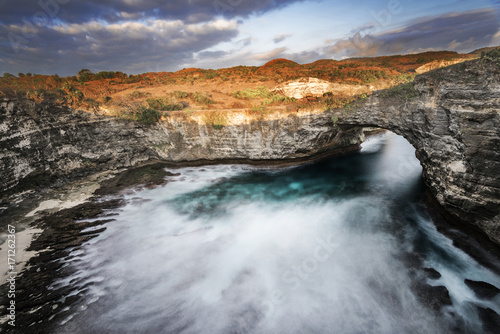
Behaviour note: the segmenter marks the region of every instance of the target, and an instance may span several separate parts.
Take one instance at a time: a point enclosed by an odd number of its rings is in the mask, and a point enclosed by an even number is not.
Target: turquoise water
[[[76,269],[76,273],[55,285],[72,285],[85,296],[69,309],[70,314],[53,330],[58,333],[443,333],[454,327],[459,332],[481,333],[481,325],[474,305],[492,308],[500,313],[499,299],[479,301],[463,282],[464,278],[486,281],[500,287],[500,278],[454,247],[451,241],[437,232],[421,203],[425,189],[421,177],[421,168],[412,148],[402,137],[388,133],[369,138],[359,154],[287,168],[264,169],[255,167],[227,165],[177,169],[171,172],[180,173],[164,186],[151,190],[135,190],[126,196],[128,205],[117,211],[116,221],[107,224],[107,230],[72,254],[68,264]],[[433,267],[443,275],[439,280],[422,279],[432,285],[445,285],[454,304],[435,313],[419,301],[411,287],[417,278],[424,277],[423,267]]]

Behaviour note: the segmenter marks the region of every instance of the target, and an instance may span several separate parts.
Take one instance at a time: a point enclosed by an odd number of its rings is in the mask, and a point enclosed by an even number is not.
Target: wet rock
[[[490,299],[494,297],[499,293],[500,293],[500,289],[493,285],[485,282],[479,281],[475,281],[467,279],[463,280],[467,286],[480,298]]]
[[[0,193],[9,191],[14,193],[29,189],[37,189],[50,186],[59,182],[78,179],[100,171],[111,171],[148,164],[157,161],[197,165],[217,162],[234,163],[258,162],[265,163],[280,163],[284,160],[298,162],[327,154],[337,154],[357,150],[364,137],[361,127],[333,127],[330,115],[322,113],[301,116],[291,115],[265,120],[258,120],[245,114],[228,115],[236,119],[227,121],[235,123],[219,129],[182,118],[170,118],[153,126],[147,126],[114,117],[99,117],[75,111],[70,108],[47,103],[36,104],[26,100],[0,100],[0,149],[2,153],[0,160]]]
[[[411,269],[412,270],[418,270],[423,267],[423,264],[425,256],[421,253],[411,252],[413,253],[407,252],[405,252],[397,255],[398,259],[399,259],[404,263],[406,267]]]
[[[85,203],[69,209],[46,215],[33,224],[44,229],[38,238],[32,242],[28,250],[39,252],[29,260],[24,270],[16,278],[16,325],[14,329],[5,323],[0,325],[0,332],[13,333],[50,333],[52,324],[63,319],[67,314],[67,308],[77,301],[85,292],[85,286],[79,286],[79,282],[73,282],[69,285],[54,285],[54,282],[70,274],[74,269],[70,266],[65,265],[65,259],[69,259],[70,251],[79,247],[85,242],[97,236],[106,229],[105,225],[113,219],[104,219],[88,222],[76,222],[82,219],[100,218],[105,215],[109,209],[115,209],[124,203],[122,199],[115,199],[101,202],[94,198],[94,201]],[[0,305],[6,305],[7,285],[5,284],[0,287]]]
[[[488,334],[498,334],[500,329],[500,315],[498,314],[493,310],[489,308],[487,308],[477,307],[478,315],[482,322],[484,332]]]
[[[16,192],[62,184],[69,179],[79,178],[99,171],[106,171],[142,165],[152,161],[163,161],[194,164],[220,162],[228,163],[301,161],[326,154],[353,152],[365,138],[361,127],[367,126],[384,128],[404,136],[416,149],[416,154],[423,167],[423,177],[435,200],[461,225],[471,224],[500,245],[500,116],[497,108],[500,97],[500,68],[495,62],[480,59],[429,72],[416,77],[414,83],[392,90],[380,91],[349,105],[349,109],[303,115],[295,114],[264,120],[234,113],[228,116],[228,125],[218,129],[197,122],[193,119],[170,118],[153,126],[146,126],[130,121],[109,117],[98,117],[49,103],[36,104],[27,100],[0,100],[0,192]],[[322,82],[314,85],[322,95]],[[338,117],[333,125],[332,116]]]
[[[412,288],[420,302],[427,307],[433,310],[438,311],[443,307],[449,305],[453,305],[447,289],[445,286],[433,286],[423,283],[415,283]]]
[[[339,115],[337,124],[362,125],[376,125],[402,135],[415,147],[417,156],[423,168],[423,178],[437,202],[450,214],[451,220],[462,226],[470,224],[477,230],[482,231],[493,241],[500,245],[500,178],[498,172],[500,168],[500,114],[498,110],[498,100],[500,96],[500,67],[496,63],[479,59],[429,72],[416,77],[414,83],[395,89],[377,92],[366,99],[353,103],[350,112]]]
[[[127,170],[118,174],[112,178],[101,183],[101,187],[94,193],[97,195],[105,195],[119,192],[131,187],[141,185],[150,188],[167,183],[166,177],[179,175],[168,172],[165,170],[166,164],[160,162],[158,163],[150,164],[140,167]]]
[[[440,278],[441,278],[441,274],[433,268],[425,268],[423,269],[429,279],[436,280]]]

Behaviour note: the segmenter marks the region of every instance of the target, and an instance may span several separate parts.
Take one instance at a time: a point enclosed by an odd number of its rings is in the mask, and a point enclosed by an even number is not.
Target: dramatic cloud
[[[420,52],[430,50],[441,50],[445,49],[463,52],[468,52],[491,44],[498,38],[499,26],[498,19],[494,9],[484,9],[458,13],[454,12],[444,15],[422,19],[414,22],[403,28],[374,35],[367,34],[363,35],[358,31],[350,38],[338,41],[324,48],[324,52],[328,55],[349,57],[386,55],[400,53]]]
[[[446,49],[463,52],[500,43],[500,34],[497,11],[499,6],[437,16],[428,16],[412,21],[403,28],[375,33],[380,27],[372,22],[358,21],[363,13],[346,12],[341,14],[352,18],[352,25],[341,34],[351,32],[348,38],[330,40],[337,32],[324,24],[316,23],[309,15],[303,22],[299,22],[311,2],[318,8],[331,9],[343,8],[340,1],[308,0],[110,0],[0,0],[0,73],[33,72],[47,74],[73,75],[85,67],[93,71],[114,70],[136,73],[155,71],[175,71],[185,67],[204,67],[215,68],[239,65],[260,65],[274,58],[287,58],[300,63],[308,63],[319,59],[364,56],[373,56]],[[285,16],[275,13],[260,17],[270,11],[283,9],[288,6]],[[437,10],[432,0],[422,0],[429,3],[429,10]],[[380,0],[380,8],[385,8],[386,1]],[[283,17],[289,21],[285,24],[276,17]],[[275,46],[263,52],[270,42]]]
[[[334,55],[340,55],[351,56],[364,57],[375,56],[379,54],[381,49],[384,42],[375,38],[375,37],[369,35],[363,36],[358,32],[353,36],[345,40],[338,41],[333,45],[326,48],[326,53]],[[390,52],[389,50],[386,51]]]
[[[291,34],[282,34],[278,35],[273,38],[273,42],[276,44],[277,44],[292,36]]]
[[[140,0],[1,0],[0,5],[0,72],[34,71],[34,63],[38,72],[49,73],[72,74],[83,66],[96,70],[105,70],[116,69],[134,72],[158,70],[177,70],[179,66],[193,62],[196,54],[224,42],[229,42],[239,34],[236,18],[240,19],[278,9],[303,0],[258,0],[254,1],[236,0]],[[235,43],[245,46],[249,45],[253,39],[249,37]],[[213,54],[221,56],[221,52]]]
[[[233,18],[238,17],[247,17],[252,14],[261,14],[273,10],[282,8],[290,4],[305,1],[303,0],[190,0],[170,0],[166,1],[160,0],[41,0],[1,0],[0,5],[0,21],[6,24],[19,23],[24,18],[29,20],[39,13],[45,14],[51,20],[55,19],[68,23],[82,23],[94,20],[103,20],[107,22],[116,22],[126,20],[136,20],[142,18],[152,18],[170,20],[180,19],[190,23],[196,23],[210,21],[217,17]]]
[[[15,64],[21,72],[25,66],[27,72],[35,61],[42,65],[45,73],[74,73],[84,65],[93,70],[122,70],[131,72],[167,70],[176,70],[178,66],[192,61],[194,53],[204,50],[224,41],[228,41],[238,35],[238,25],[236,21],[219,20],[197,24],[187,24],[180,20],[168,21],[158,19],[145,22],[128,22],[109,24],[93,21],[87,23],[49,26],[12,25],[0,27],[0,44],[10,44],[9,48],[0,50],[0,58],[8,59],[7,66]]]

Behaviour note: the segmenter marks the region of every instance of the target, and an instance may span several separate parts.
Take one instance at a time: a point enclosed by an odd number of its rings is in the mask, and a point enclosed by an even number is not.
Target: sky
[[[130,74],[178,70],[191,67],[216,69],[240,65],[259,66],[274,58],[286,58],[302,64],[322,59],[337,59],[413,53],[437,50],[447,50],[467,53],[479,48],[500,45],[500,0],[361,0],[357,1],[333,0],[141,0],[0,0],[0,73],[26,73],[74,75],[84,68],[93,71],[120,71]]]

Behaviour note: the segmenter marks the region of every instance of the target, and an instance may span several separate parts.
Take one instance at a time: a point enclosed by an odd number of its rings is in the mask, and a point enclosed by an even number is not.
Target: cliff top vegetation
[[[137,118],[137,112],[141,110],[155,110],[163,114],[182,110],[186,113],[205,110],[226,110],[245,109],[251,112],[263,113],[278,109],[292,111],[307,107],[316,108],[320,105],[331,107],[338,107],[350,102],[352,98],[338,92],[319,97],[304,99],[299,101],[271,92],[272,88],[283,82],[304,77],[311,77],[354,87],[369,86],[373,89],[381,89],[411,81],[417,72],[430,70],[451,63],[476,58],[478,55],[442,51],[408,55],[347,59],[340,61],[325,59],[302,65],[286,59],[275,59],[259,67],[253,66],[239,66],[215,70],[192,68],[171,72],[146,73],[138,75],[130,75],[120,72],[105,71],[94,73],[88,69],[83,69],[73,76],[65,77],[27,73],[12,74],[6,73],[0,79],[0,97],[22,96],[37,101],[50,101],[97,113]]]

